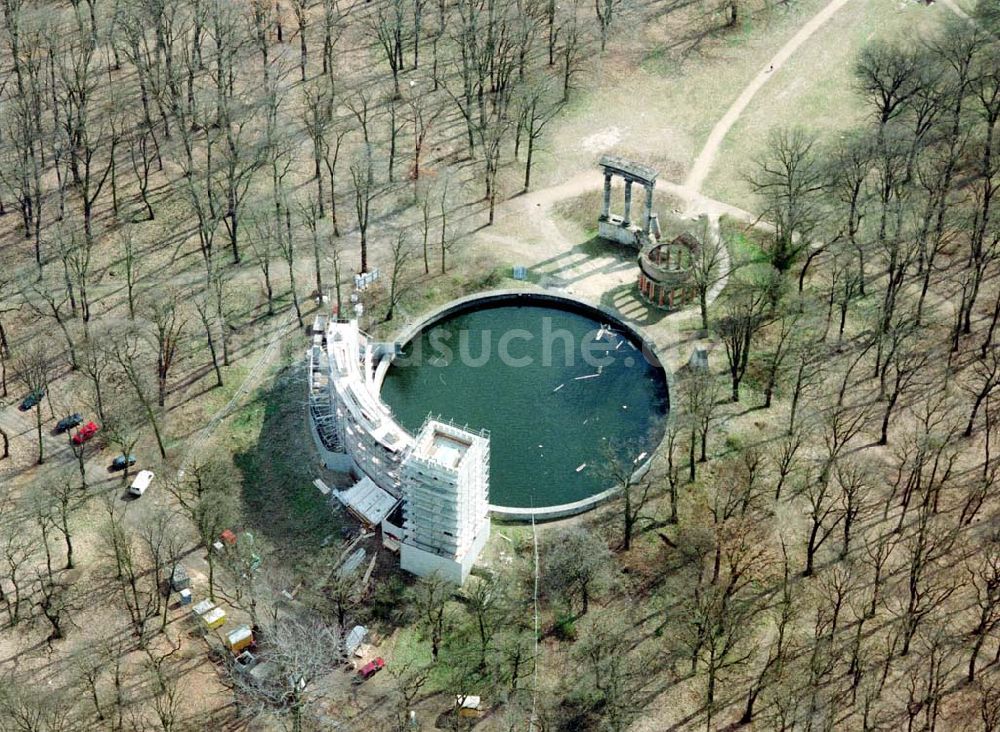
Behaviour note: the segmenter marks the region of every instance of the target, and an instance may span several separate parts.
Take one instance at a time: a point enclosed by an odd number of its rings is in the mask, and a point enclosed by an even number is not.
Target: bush
[[[561,614],[556,619],[553,630],[555,637],[561,641],[575,641],[577,636],[575,620],[572,616]]]
[[[405,625],[411,622],[412,610],[406,598],[406,585],[398,575],[391,575],[376,585],[369,606],[373,619],[383,623]]]

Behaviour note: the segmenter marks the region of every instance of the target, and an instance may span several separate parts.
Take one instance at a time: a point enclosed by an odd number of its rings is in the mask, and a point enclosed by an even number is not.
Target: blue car
[[[125,469],[126,465],[131,466],[135,464],[136,460],[135,455],[129,455],[127,456],[122,455],[115,457],[111,465],[111,471],[119,471]]]
[[[60,420],[56,425],[56,433],[62,433],[70,429],[77,426],[83,422],[81,413],[75,413]]]
[[[27,411],[39,404],[46,393],[45,389],[41,388],[33,391],[20,403],[20,411]]]

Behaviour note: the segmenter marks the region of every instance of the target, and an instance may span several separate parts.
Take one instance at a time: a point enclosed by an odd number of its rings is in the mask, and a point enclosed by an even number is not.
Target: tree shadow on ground
[[[232,417],[235,445],[233,460],[241,475],[246,527],[268,540],[276,552],[288,558],[307,555],[319,549],[331,535],[339,535],[342,521],[312,482],[321,473],[307,422],[305,363],[301,361],[283,369],[268,386],[260,391],[255,399]]]
[[[626,320],[642,327],[646,327],[656,324],[672,313],[652,306],[641,299],[639,295],[636,283],[630,282],[613,288],[604,293],[601,298],[601,305],[618,313]]]

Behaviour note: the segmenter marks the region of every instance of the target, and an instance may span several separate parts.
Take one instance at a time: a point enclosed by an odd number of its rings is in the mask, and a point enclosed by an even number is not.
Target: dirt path
[[[747,86],[712,129],[705,144],[692,166],[683,186],[697,196],[713,164],[722,142],[729,131],[757,93],[790,56],[841,8],[850,0],[832,0],[794,35],[771,59],[768,68],[762,69]]]
[[[755,76],[716,124],[683,183],[659,180],[656,187],[682,200],[685,205],[684,216],[693,218],[703,214],[708,215],[711,236],[718,236],[720,216],[727,215],[751,223],[755,218],[751,213],[737,207],[703,196],[700,190],[714,162],[724,138],[757,93],[792,54],[850,0],[833,0],[814,16],[772,57],[769,66]],[[599,188],[604,182],[594,171],[584,171],[559,184],[512,199],[502,207],[497,218],[497,227],[481,236],[488,242],[503,244],[511,253],[527,262],[570,249],[576,243],[568,241],[552,218],[552,207],[559,202]],[[621,272],[608,272],[606,267],[594,266],[589,273],[582,273],[578,280],[586,278],[586,291],[607,291],[621,282]],[[546,244],[545,252],[538,252],[537,248],[525,247],[517,234],[504,232],[502,224],[530,220],[533,231],[543,233]],[[711,300],[715,298],[725,285],[724,279],[713,288]],[[949,0],[945,0],[956,12],[962,12]]]

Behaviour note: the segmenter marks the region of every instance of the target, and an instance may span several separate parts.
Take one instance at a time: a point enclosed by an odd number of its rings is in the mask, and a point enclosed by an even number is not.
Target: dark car
[[[76,434],[72,436],[72,444],[81,445],[95,435],[100,429],[96,422],[90,421],[78,430]]]
[[[27,411],[39,404],[45,395],[45,389],[41,388],[33,391],[20,403],[20,411]]]
[[[73,414],[65,417],[56,424],[56,433],[62,433],[78,425],[82,422],[82,415],[78,413]]]
[[[110,467],[112,471],[119,471],[125,469],[126,465],[131,466],[135,464],[136,460],[134,455],[121,455],[114,458]]]
[[[380,657],[378,657],[361,668],[358,672],[358,677],[362,680],[366,680],[370,678],[379,671],[384,668],[385,664],[384,660]]]

